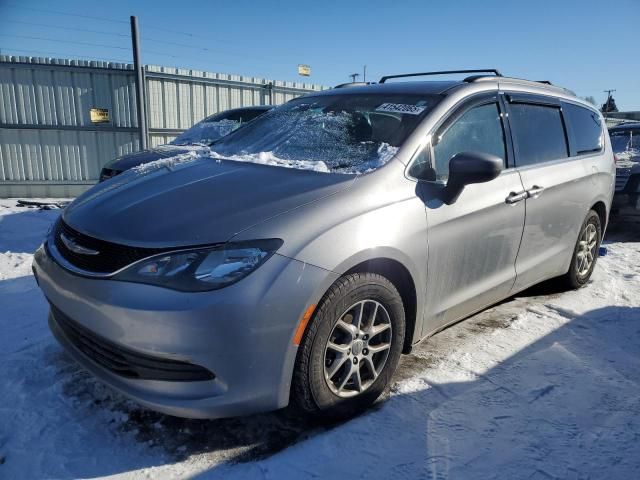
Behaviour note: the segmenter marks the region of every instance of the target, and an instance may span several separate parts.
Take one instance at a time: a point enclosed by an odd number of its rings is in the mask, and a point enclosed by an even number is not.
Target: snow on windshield
[[[162,168],[171,168],[178,165],[191,162],[202,156],[208,156],[210,150],[206,149],[193,149],[187,152],[179,154],[171,157],[165,158],[142,164],[132,168],[132,171],[139,174],[146,174]]]
[[[240,126],[240,122],[228,119],[225,119],[213,122],[200,122],[195,125],[183,133],[171,142],[171,144],[183,146],[188,145],[208,145],[214,141],[230,133]]]
[[[215,142],[209,147],[202,147],[198,150],[153,162],[136,168],[136,172],[141,174],[164,167],[171,167],[203,157],[209,157],[220,161],[225,160],[254,163],[272,166],[307,170],[324,173],[363,174],[382,167],[396,155],[400,146],[438,100],[425,95],[375,94],[359,95],[325,95],[312,98],[300,98],[272,110]]]
[[[428,103],[423,96],[355,95],[330,95],[308,99],[299,99],[266,113],[245,127],[211,145],[212,157],[324,172],[351,174],[365,173],[381,167],[393,158],[402,142],[420,121]]]
[[[332,171],[324,161],[290,160],[279,158],[272,152],[262,152],[250,154],[223,156],[212,150],[210,156],[217,159],[226,159],[235,161],[256,163],[266,165],[276,166],[288,168],[294,168],[328,173]],[[385,143],[378,146],[376,158],[361,167],[343,168],[335,171],[338,173],[365,173],[380,167],[388,162],[397,152],[398,148]]]

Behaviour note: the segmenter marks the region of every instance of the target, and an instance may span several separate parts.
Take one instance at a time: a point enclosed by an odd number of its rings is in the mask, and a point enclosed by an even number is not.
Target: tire
[[[383,276],[371,273],[354,273],[342,277],[333,284],[324,296],[308,326],[298,351],[292,382],[292,404],[304,413],[324,418],[339,419],[349,417],[362,412],[387,390],[401,354],[405,333],[405,315],[401,297],[394,285]],[[355,328],[359,317],[363,319],[361,329]],[[332,346],[340,347],[342,351],[334,350]]]
[[[562,284],[569,289],[577,289],[585,285],[589,280],[592,274],[596,264],[598,256],[598,252],[602,238],[602,229],[600,217],[594,210],[590,210],[583,223],[572,255],[569,270],[564,276],[560,277]],[[584,266],[581,269],[581,258],[584,258],[585,252],[583,246],[589,231],[595,232],[595,245],[590,251],[592,255],[592,260],[588,267]]]

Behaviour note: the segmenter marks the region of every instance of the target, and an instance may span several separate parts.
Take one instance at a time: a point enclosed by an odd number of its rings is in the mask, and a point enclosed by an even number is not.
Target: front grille
[[[117,345],[97,335],[71,319],[51,304],[51,309],[54,321],[60,328],[66,337],[77,349],[94,362],[106,369],[122,377],[149,380],[172,381],[205,381],[214,379],[215,375],[203,367],[186,362],[163,359],[135,352]]]
[[[615,191],[623,191],[627,183],[631,174],[631,168],[618,168],[616,171],[616,180]]]
[[[154,248],[131,247],[101,240],[83,234],[73,229],[60,218],[54,226],[53,239],[56,249],[67,262],[78,269],[89,273],[108,274],[113,273],[141,259],[164,252],[170,249]],[[98,252],[98,254],[93,255],[75,252],[69,249],[61,239],[62,234],[80,246]]]

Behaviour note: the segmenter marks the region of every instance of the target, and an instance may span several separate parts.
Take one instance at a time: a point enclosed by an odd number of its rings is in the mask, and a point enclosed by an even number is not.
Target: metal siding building
[[[139,133],[136,109],[135,76],[132,65],[106,62],[65,60],[44,58],[0,56],[0,197],[68,197],[77,195],[95,183],[102,166],[112,158],[139,150]],[[254,105],[279,104],[301,95],[326,88],[305,83],[274,81],[258,78],[155,66],[145,66],[146,107],[150,147],[166,143],[206,116],[231,108]],[[92,123],[90,115],[91,108],[108,109],[109,121],[105,123]]]

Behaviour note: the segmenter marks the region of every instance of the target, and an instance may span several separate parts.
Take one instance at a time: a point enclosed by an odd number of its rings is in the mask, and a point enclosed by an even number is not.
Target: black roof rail
[[[383,76],[379,81],[379,83],[385,83],[388,79],[420,76],[441,75],[449,74],[472,73],[492,73],[496,76],[503,76],[497,69],[471,69],[469,70],[460,70],[440,71],[428,72],[414,73]]]
[[[539,83],[550,85],[554,85],[553,84],[551,81],[546,80],[537,80],[534,82]]]

